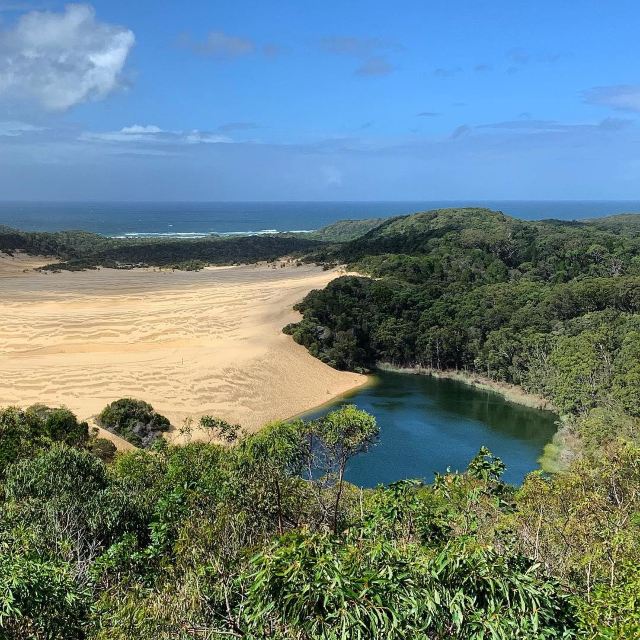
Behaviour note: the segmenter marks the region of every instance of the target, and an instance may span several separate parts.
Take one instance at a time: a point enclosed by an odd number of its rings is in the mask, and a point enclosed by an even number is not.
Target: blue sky
[[[632,1],[403,1],[391,2],[218,1],[104,0],[86,4],[0,0],[0,189],[1,199],[130,200],[616,199],[640,199],[640,41],[637,36],[640,6]]]

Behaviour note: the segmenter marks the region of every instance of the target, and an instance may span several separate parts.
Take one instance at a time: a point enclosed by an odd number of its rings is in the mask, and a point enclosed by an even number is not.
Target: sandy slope
[[[20,252],[16,252],[12,255],[0,252],[0,278],[13,277],[30,273],[33,274],[33,269],[53,262],[57,262],[59,258],[49,258],[37,256],[30,256]]]
[[[84,419],[97,414],[108,402],[127,395],[147,400],[179,427],[187,417],[211,413],[254,430],[270,420],[286,418],[311,408],[366,381],[363,376],[334,370],[318,361],[281,332],[282,327],[299,316],[290,308],[311,289],[323,287],[338,274],[310,266],[273,268],[264,265],[205,269],[196,273],[144,270],[121,271],[107,270],[55,274],[27,273],[15,268],[0,278],[0,406],[41,402],[51,405],[64,404]]]

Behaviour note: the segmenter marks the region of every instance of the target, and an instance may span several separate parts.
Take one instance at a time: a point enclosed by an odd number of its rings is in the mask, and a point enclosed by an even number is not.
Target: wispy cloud
[[[599,86],[583,91],[583,98],[586,103],[610,107],[617,110],[627,111],[640,112],[640,85],[627,84],[623,85]]]
[[[377,76],[388,75],[394,71],[395,67],[382,57],[372,57],[363,62],[356,70],[354,74],[361,76]]]
[[[433,73],[434,76],[443,78],[450,77],[462,72],[462,68],[458,67],[448,67],[450,68],[439,67],[434,70]]]
[[[45,130],[43,129],[45,128],[36,126],[31,124],[18,121],[7,121],[3,122],[0,122],[0,136],[11,137],[17,137],[26,134]]]
[[[506,58],[509,64],[506,70],[506,74],[515,74],[528,65],[541,64],[554,65],[568,55],[566,53],[556,52],[533,52],[521,47],[514,47],[506,52]]]
[[[267,43],[262,46],[262,52],[266,58],[275,58],[280,56],[284,54],[286,50],[286,47],[275,43]]]
[[[242,131],[251,130],[259,128],[259,125],[254,122],[244,122],[231,122],[220,125],[217,130],[223,133],[230,133],[234,131]]]
[[[403,50],[403,46],[397,43],[379,38],[364,38],[352,36],[333,36],[323,38],[320,42],[320,48],[324,51],[334,55],[357,58],[362,61],[353,73],[359,76],[381,76],[390,74],[395,70],[395,66],[388,60],[389,54]]]
[[[171,145],[210,143],[228,143],[233,142],[229,137],[210,132],[196,130],[182,131],[165,130],[155,125],[141,125],[135,124],[116,131],[102,132],[83,132],[79,140],[89,142],[124,143],[146,143]]]
[[[562,130],[567,126],[555,121],[547,120],[522,119],[522,120],[503,121],[492,123],[477,125],[478,129],[498,129],[518,131],[555,131]]]
[[[531,54],[523,48],[518,47],[510,49],[507,53],[507,57],[513,64],[518,65],[524,65],[528,63],[531,58]]]
[[[436,117],[442,114],[439,114],[441,113],[430,111],[423,111],[416,114],[417,117]]]
[[[208,33],[204,40],[197,40],[187,33],[182,34],[178,39],[178,44],[200,55],[213,57],[219,59],[233,59],[252,54],[256,51],[257,47],[255,42],[248,38],[236,35],[232,35],[220,30],[213,30]]]
[[[620,117],[591,122],[561,122],[531,118],[527,126],[522,119],[490,123],[464,123],[455,130],[395,136],[383,133],[384,127],[369,128],[351,136],[316,137],[285,143],[234,140],[232,144],[212,143],[230,140],[219,132],[188,129],[185,125],[172,131],[152,123],[136,124],[110,131],[78,133],[78,129],[57,119],[59,127],[0,137],[0,186],[7,199],[28,197],[36,180],[41,196],[106,200],[112,192],[115,177],[118,181],[120,197],[136,199],[166,197],[188,199],[232,199],[247,194],[246,172],[252,175],[252,198],[277,199],[285,195],[299,199],[340,195],[340,199],[392,198],[400,187],[415,198],[478,198],[478,190],[487,189],[485,198],[496,197],[494,192],[524,177],[531,183],[531,197],[603,197],[603,193],[632,198],[637,184],[638,126]],[[426,170],[429,176],[429,194],[410,191],[423,183]],[[521,190],[501,194],[502,198],[523,198]],[[540,190],[546,179],[555,180],[553,189]],[[28,129],[22,125],[11,124],[7,130]],[[436,197],[430,189],[441,189]],[[585,195],[584,184],[591,189]]]
[[[26,11],[33,10],[41,7],[35,7],[33,3],[24,1],[25,2],[6,0],[0,0],[0,13],[5,12],[22,12]]]
[[[92,6],[81,4],[68,4],[62,12],[32,11],[21,16],[13,26],[0,32],[0,99],[34,102],[46,110],[61,111],[88,100],[104,98],[121,85],[121,75],[127,58],[135,40],[133,32],[127,28],[97,21]]]
[[[460,138],[466,136],[471,133],[472,129],[469,125],[464,124],[455,128],[449,137],[453,140],[459,139]]]
[[[525,134],[550,133],[563,133],[585,131],[618,131],[632,127],[634,124],[634,120],[619,118],[606,118],[598,122],[593,123],[564,123],[553,120],[545,120],[527,119],[497,122],[477,125],[475,128],[479,130],[499,130]]]
[[[402,45],[391,41],[379,38],[365,38],[350,36],[333,36],[323,38],[320,43],[321,48],[327,52],[339,55],[343,55],[359,57],[368,57],[384,51],[391,52],[402,50]]]

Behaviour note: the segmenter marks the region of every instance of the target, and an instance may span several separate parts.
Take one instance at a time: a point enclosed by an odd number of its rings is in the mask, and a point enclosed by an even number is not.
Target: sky
[[[0,0],[0,200],[341,200],[640,199],[640,4],[635,0],[447,0],[346,1],[274,0],[103,0],[75,4],[41,1]]]

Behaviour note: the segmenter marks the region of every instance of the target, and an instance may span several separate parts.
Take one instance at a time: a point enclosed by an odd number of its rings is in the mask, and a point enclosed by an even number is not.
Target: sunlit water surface
[[[505,480],[519,485],[527,473],[540,467],[538,459],[556,431],[555,414],[509,402],[496,393],[480,390],[460,382],[428,376],[381,372],[375,376],[373,384],[308,414],[304,418],[318,417],[345,403],[352,403],[376,416],[381,431],[379,443],[368,452],[353,459],[349,465],[346,477],[349,481],[361,486],[370,487],[407,478],[418,478],[432,481],[434,472],[443,473],[449,468],[462,471],[483,444],[507,464]]]

